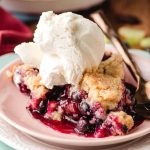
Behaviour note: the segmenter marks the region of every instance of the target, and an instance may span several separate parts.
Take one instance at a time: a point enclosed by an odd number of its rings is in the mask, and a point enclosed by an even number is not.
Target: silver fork
[[[147,84],[149,83],[145,81],[142,77],[140,73],[139,69],[136,65],[129,53],[126,47],[122,42],[107,19],[103,12],[99,11],[99,12],[92,13],[90,16],[97,24],[102,30],[105,35],[109,38],[112,43],[116,48],[120,54],[121,54],[124,61],[126,65],[130,72],[137,84],[136,90],[135,97],[137,103],[135,109],[136,112],[140,115],[148,119],[150,119],[150,89],[147,89]]]

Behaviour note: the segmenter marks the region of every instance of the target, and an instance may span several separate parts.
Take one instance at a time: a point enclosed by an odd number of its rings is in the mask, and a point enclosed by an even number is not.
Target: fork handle
[[[127,67],[132,75],[134,79],[137,83],[137,91],[139,88],[139,86],[141,78],[139,70],[136,65],[129,53],[126,47],[122,42],[118,36],[109,22],[103,12],[99,11],[101,12],[96,12],[92,14],[91,13],[91,17],[97,24],[102,30],[106,36],[110,39],[112,43],[116,48],[119,52],[123,58],[124,61]]]

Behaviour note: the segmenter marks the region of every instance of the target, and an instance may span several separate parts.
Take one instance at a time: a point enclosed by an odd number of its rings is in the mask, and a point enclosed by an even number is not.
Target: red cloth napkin
[[[2,55],[9,52],[12,52],[15,46],[23,42],[28,41],[32,39],[32,32],[20,21],[9,13],[4,10],[0,7],[0,55]]]

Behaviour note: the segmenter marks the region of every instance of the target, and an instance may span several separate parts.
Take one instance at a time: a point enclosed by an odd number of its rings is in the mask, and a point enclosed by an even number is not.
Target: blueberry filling
[[[122,128],[123,132],[126,133],[127,133],[128,129],[126,125],[123,125]]]
[[[104,122],[106,115],[110,111],[106,112],[105,112],[101,106],[100,103],[94,103],[96,104],[92,107],[86,102],[88,95],[85,91],[79,91],[73,92],[70,96],[70,89],[71,85],[66,85],[64,86],[56,86],[51,90],[49,90],[43,99],[35,100],[34,106],[33,108],[31,104],[28,108],[29,110],[32,114],[34,118],[38,119],[45,124],[56,130],[60,131],[64,133],[75,133],[79,135],[83,135],[89,137],[104,137],[108,136],[113,135],[115,131],[114,127],[111,122],[107,121]],[[119,110],[119,109],[123,110],[129,114],[133,117],[135,126],[137,126],[142,123],[143,119],[143,118],[139,116],[133,111],[135,103],[135,101],[133,97],[134,93],[134,87],[128,84],[124,84],[126,85],[126,90],[123,97],[118,105],[118,106],[115,111]],[[45,114],[50,114],[55,111],[58,111],[58,107],[61,108],[62,114],[61,121],[45,118]],[[128,129],[126,125],[122,125],[120,124],[116,121],[117,128],[121,129],[122,133],[127,133]],[[23,93],[30,94],[30,92],[24,84],[19,84],[20,90]]]
[[[96,137],[100,138],[116,134],[116,132],[120,133],[121,132],[126,134],[129,130],[127,126],[119,122],[117,117],[115,118],[111,117],[107,118],[107,117],[110,112],[110,110],[105,111],[101,106],[100,102],[96,102],[91,106],[88,102],[88,93],[82,90],[74,91],[76,92],[71,92],[71,85],[67,84],[63,86],[55,86],[50,90],[41,98],[37,99],[33,97],[32,93],[27,87],[21,79],[21,71],[18,70],[17,73],[18,78],[15,77],[14,80],[15,83],[22,93],[29,95],[31,99],[28,107],[26,108],[30,111],[34,118],[38,119],[46,125],[50,127],[63,133],[75,133],[79,135],[83,135],[87,137]],[[134,121],[134,128],[143,122],[143,117],[139,116],[134,112],[134,108],[136,104],[134,97],[135,89],[132,85],[125,83],[125,90],[121,99],[117,107],[113,111],[123,111],[132,116]],[[33,69],[37,73],[38,73],[38,69]],[[102,59],[107,59],[108,55],[107,57]]]
[[[25,84],[21,83],[19,83],[19,88],[21,92],[27,95],[31,94],[30,93],[30,91]]]

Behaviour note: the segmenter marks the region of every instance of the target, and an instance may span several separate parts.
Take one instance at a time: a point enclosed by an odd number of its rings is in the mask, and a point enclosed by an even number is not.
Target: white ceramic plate
[[[74,149],[73,145],[70,149],[70,147],[67,148],[65,145],[65,148],[59,147],[58,146],[58,145],[53,146],[51,145],[46,145],[42,142],[40,140],[40,142],[34,138],[32,138],[26,134],[25,134],[22,132],[13,127],[5,121],[0,117],[0,141],[1,141],[7,144],[17,150],[55,150],[74,150]],[[127,150],[127,148],[131,150],[146,150],[150,148],[150,134],[146,136],[145,136],[129,142],[123,144],[121,143],[116,145],[116,144],[110,146],[106,146],[98,147],[99,148],[94,147],[95,150],[97,149],[106,150]],[[7,64],[15,59],[16,59],[16,55],[12,53],[13,54],[6,54],[0,57],[0,69]],[[141,51],[140,50],[142,56],[143,56],[150,59],[150,55],[145,52]],[[5,146],[6,147],[0,147],[4,150],[8,150],[9,148]],[[85,149],[87,150],[91,150],[91,147],[87,148]],[[140,54],[136,52],[138,51],[131,51],[137,54]]]
[[[89,7],[93,6],[97,4],[99,4],[105,0],[1,0],[1,5],[5,8],[11,11],[19,12],[30,13],[40,13],[44,11],[52,10],[56,12],[61,12],[70,10],[71,11],[76,10],[85,9]]]
[[[140,137],[149,133],[150,133],[150,121],[146,120],[140,126],[133,130],[130,134],[123,136],[109,137],[100,139],[88,138],[80,137],[75,135],[71,135],[63,134],[53,130],[46,126],[37,120],[33,119],[32,117],[26,109],[26,105],[29,98],[25,96],[19,92],[19,91],[7,77],[5,73],[7,69],[11,68],[11,66],[19,62],[16,60],[10,64],[4,68],[3,69],[0,73],[1,84],[0,85],[0,98],[1,96],[0,103],[0,114],[3,119],[13,126],[22,131],[28,134],[40,139],[49,143],[55,144],[56,143],[61,145],[80,146],[98,146],[114,144],[123,142],[131,140]],[[143,65],[150,64],[150,59],[144,59],[143,57],[134,55],[135,60],[139,62],[141,65],[140,69],[141,67],[144,75],[145,72],[145,67],[142,67]],[[150,74],[150,70],[149,69],[148,75]]]

